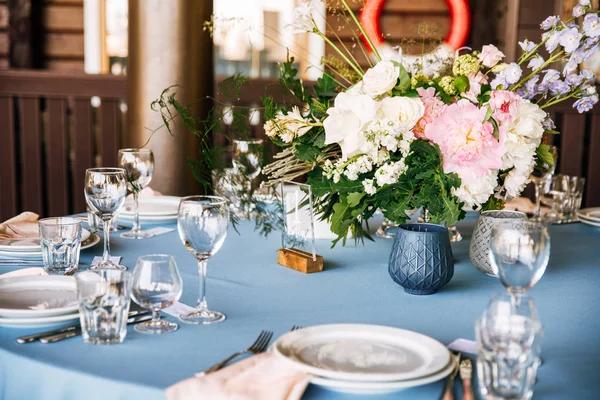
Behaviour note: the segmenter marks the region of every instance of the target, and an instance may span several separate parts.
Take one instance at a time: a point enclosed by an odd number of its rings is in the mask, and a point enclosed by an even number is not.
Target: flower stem
[[[341,0],[341,2],[344,6],[351,17],[367,41],[378,61],[381,61],[382,59],[379,53],[374,44],[366,33],[361,23],[359,22],[354,13],[351,9],[346,0]]]
[[[316,33],[328,44],[341,56],[344,60],[361,78],[364,74],[362,70],[356,65],[352,62],[349,59],[330,39],[326,37],[326,35],[319,31],[314,32]]]

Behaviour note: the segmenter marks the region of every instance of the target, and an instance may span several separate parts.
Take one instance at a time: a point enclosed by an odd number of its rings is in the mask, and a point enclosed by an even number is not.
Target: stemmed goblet
[[[134,329],[138,332],[152,334],[161,334],[175,331],[179,326],[175,323],[161,320],[160,315],[160,310],[169,306],[176,302],[181,297],[182,291],[182,280],[177,267],[174,257],[166,254],[154,254],[139,257],[133,272],[132,299],[142,307],[153,310],[152,320],[135,325]]]
[[[119,150],[118,154],[119,160],[119,165],[125,170],[127,182],[127,190],[132,193],[134,202],[134,217],[132,230],[128,232],[122,233],[120,237],[131,239],[143,239],[152,237],[154,234],[142,230],[139,221],[139,215],[138,200],[139,192],[144,188],[148,186],[151,180],[154,167],[154,155],[150,149],[140,149],[131,148]]]
[[[103,257],[101,263],[89,269],[107,268],[126,269],[126,267],[115,264],[111,261],[109,237],[110,235],[110,221],[115,216],[117,211],[124,203],[127,192],[127,186],[125,174],[125,170],[121,168],[92,168],[86,170],[84,190],[86,201],[92,212],[103,221],[104,229],[104,246]]]
[[[216,196],[192,196],[181,199],[178,214],[178,230],[180,238],[187,250],[197,259],[200,278],[198,303],[195,310],[179,317],[184,322],[198,324],[211,324],[225,320],[226,316],[219,312],[209,310],[207,305],[205,287],[207,265],[208,259],[219,251],[226,237],[229,221],[228,203],[224,198]]]
[[[533,221],[540,222],[542,221],[541,214],[541,196],[544,194],[543,191],[545,187],[548,183],[548,179],[554,174],[557,158],[557,146],[549,146],[549,151],[553,158],[553,164],[551,165],[542,161],[542,162],[537,165],[530,177],[531,181],[534,182],[535,188],[535,201],[534,216],[530,219]]]
[[[535,285],[542,277],[549,261],[550,251],[550,238],[546,226],[542,223],[531,221],[511,221],[513,222],[500,223],[493,227],[490,242],[490,264],[502,283],[510,292],[516,304],[520,304],[520,298],[524,292]]]

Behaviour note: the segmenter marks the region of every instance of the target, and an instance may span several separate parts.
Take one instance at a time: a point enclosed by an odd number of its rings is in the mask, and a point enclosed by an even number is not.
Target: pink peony
[[[464,99],[445,108],[442,114],[426,127],[425,132],[426,138],[439,145],[443,158],[443,168],[446,173],[456,172],[465,185],[472,183],[491,169],[499,169],[502,164],[501,159],[504,152],[503,140],[504,134],[500,132],[500,142],[493,137],[493,125],[489,122],[482,122],[486,114],[486,108],[481,109],[469,101]]]
[[[480,72],[476,73],[478,74],[473,73],[469,75],[468,80],[469,78],[469,92],[463,93],[463,97],[468,99],[474,103],[478,103],[477,96],[480,94],[482,85],[488,84],[488,80],[486,76]]]
[[[425,130],[426,126],[430,124],[435,119],[442,114],[446,106],[444,104],[436,94],[435,88],[427,88],[429,89],[418,88],[417,90],[425,107],[423,116],[421,118],[413,128],[413,132],[417,138],[424,138]]]
[[[520,97],[514,93],[504,90],[497,90],[492,92],[489,104],[493,111],[493,118],[500,122],[510,122],[515,120],[517,116]]]

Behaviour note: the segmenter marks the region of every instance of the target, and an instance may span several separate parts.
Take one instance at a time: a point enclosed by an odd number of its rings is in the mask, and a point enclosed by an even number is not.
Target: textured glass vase
[[[426,295],[435,293],[452,279],[454,271],[453,259],[448,230],[445,226],[425,223],[399,225],[396,235],[389,261],[389,273],[393,280],[405,289],[406,293],[418,295]]]
[[[490,276],[497,277],[492,268],[489,258],[489,244],[492,230],[495,225],[500,222],[505,222],[527,220],[526,214],[517,211],[499,210],[490,210],[481,212],[472,236],[469,251],[469,257],[472,263],[476,268]]]

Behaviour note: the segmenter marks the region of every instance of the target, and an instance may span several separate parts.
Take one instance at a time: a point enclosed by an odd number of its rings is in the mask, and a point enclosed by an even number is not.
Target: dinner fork
[[[222,368],[229,362],[235,358],[241,355],[250,353],[251,354],[258,354],[264,351],[267,347],[273,335],[273,332],[263,330],[251,346],[245,350],[237,352],[228,357],[222,361],[214,365],[208,369],[196,375],[199,376],[213,372],[214,372]]]

